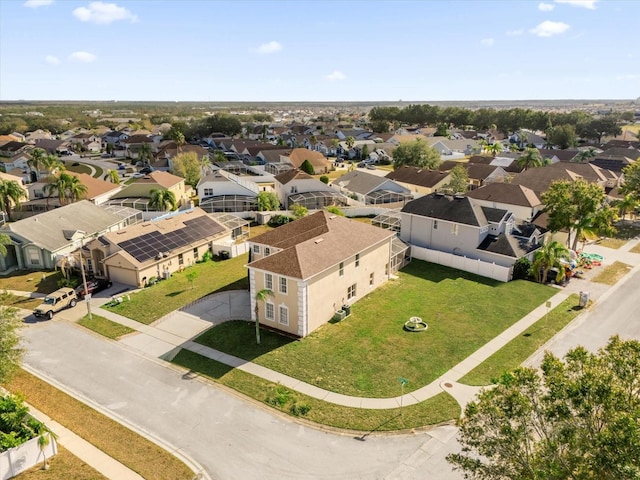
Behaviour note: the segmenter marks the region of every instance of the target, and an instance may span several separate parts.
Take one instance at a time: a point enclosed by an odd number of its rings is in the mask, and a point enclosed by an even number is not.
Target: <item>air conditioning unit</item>
[[[339,321],[343,320],[346,316],[346,312],[343,310],[341,309],[336,311],[333,318],[335,321]]]

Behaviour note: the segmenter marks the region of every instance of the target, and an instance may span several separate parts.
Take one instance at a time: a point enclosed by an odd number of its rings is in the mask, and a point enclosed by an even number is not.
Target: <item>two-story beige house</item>
[[[318,212],[253,238],[249,241],[250,261],[248,265],[253,316],[255,315],[256,293],[266,289],[273,293],[265,302],[259,301],[259,321],[265,325],[300,337],[304,337],[331,319],[343,304],[352,304],[380,286],[403,264],[407,247],[397,239],[394,232],[347,219],[324,211]]]

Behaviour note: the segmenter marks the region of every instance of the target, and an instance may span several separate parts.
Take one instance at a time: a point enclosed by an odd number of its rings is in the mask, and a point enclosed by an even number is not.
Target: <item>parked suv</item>
[[[71,288],[61,288],[45,297],[43,303],[34,310],[34,315],[39,318],[44,317],[51,319],[55,313],[59,312],[59,311],[68,307],[74,307],[77,303],[77,296],[75,290]]]

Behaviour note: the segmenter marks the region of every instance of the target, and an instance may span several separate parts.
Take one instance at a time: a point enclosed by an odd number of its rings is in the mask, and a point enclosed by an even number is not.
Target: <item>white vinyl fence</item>
[[[507,282],[511,280],[512,276],[512,268],[498,265],[480,260],[429,249],[412,245],[411,248],[411,256],[414,258],[438,264],[490,278],[503,282]]]
[[[0,454],[0,480],[7,480],[23,472],[44,461],[44,455],[46,455],[47,460],[57,453],[57,446],[55,441],[52,437],[48,446],[42,451],[38,444],[38,436],[19,446],[8,450]]]

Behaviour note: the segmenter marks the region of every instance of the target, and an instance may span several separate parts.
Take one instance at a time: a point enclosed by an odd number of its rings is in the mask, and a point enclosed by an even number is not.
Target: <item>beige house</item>
[[[258,304],[260,321],[265,325],[300,337],[304,337],[331,319],[343,304],[352,304],[382,285],[403,264],[407,247],[395,237],[395,233],[328,213],[324,210],[295,221],[249,240],[250,260],[248,266],[252,307],[251,312],[255,315],[256,293],[267,288],[274,294]]]
[[[214,251],[214,243],[220,243],[231,239],[231,231],[198,208],[186,212],[173,215],[154,221],[132,225],[120,231],[106,234],[88,244],[82,253],[87,270],[102,276],[106,276],[112,281],[136,287],[142,287],[153,279],[167,278],[172,274],[194,264],[207,251]]]
[[[193,192],[191,188],[185,184],[184,178],[162,171],[154,171],[149,174],[133,182],[111,197],[112,201],[119,199],[149,199],[151,196],[151,191],[155,189],[172,191],[180,209],[188,206]],[[119,202],[126,205],[128,202]]]
[[[314,169],[315,174],[321,174],[328,173],[331,168],[331,164],[326,157],[319,152],[302,148],[294,148],[289,155],[281,155],[281,161],[291,164],[294,168],[300,168],[305,161],[308,160]]]

